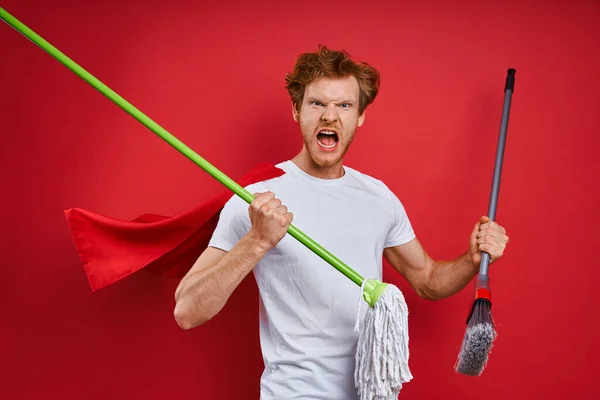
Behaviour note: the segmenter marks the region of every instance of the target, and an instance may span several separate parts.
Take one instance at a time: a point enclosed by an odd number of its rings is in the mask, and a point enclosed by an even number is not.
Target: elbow
[[[191,312],[189,307],[185,305],[184,301],[177,301],[174,311],[174,318],[179,327],[184,330],[189,330],[201,325],[205,323],[212,318],[212,316],[206,315],[202,315],[202,313],[198,313],[195,315]]]
[[[436,289],[424,284],[415,289],[419,297],[425,300],[433,301],[437,301],[442,299],[443,297],[438,294],[439,293]]]
[[[426,291],[418,290],[417,292],[420,298],[425,299],[423,300],[436,301],[442,299]]]
[[[439,285],[439,281],[435,279],[435,263],[429,264],[428,272],[421,277],[418,281],[417,285],[416,290],[419,296],[423,299],[431,301],[436,301],[440,300],[444,298],[443,293],[442,287]]]

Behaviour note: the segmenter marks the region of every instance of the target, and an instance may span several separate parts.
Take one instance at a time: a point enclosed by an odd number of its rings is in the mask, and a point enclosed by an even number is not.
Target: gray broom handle
[[[500,131],[497,148],[492,187],[488,213],[489,218],[493,221],[495,220],[498,201],[499,192],[505,146],[512,96],[514,89],[515,76],[516,70],[512,68],[507,71],[504,100]],[[479,274],[487,277],[490,258],[490,255],[486,252],[482,252]]]

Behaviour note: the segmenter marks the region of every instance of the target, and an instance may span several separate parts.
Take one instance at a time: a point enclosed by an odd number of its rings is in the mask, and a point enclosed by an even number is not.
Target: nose
[[[337,121],[338,117],[336,107],[334,104],[329,104],[328,106],[324,108],[323,115],[322,113],[321,119],[323,122],[332,123]]]

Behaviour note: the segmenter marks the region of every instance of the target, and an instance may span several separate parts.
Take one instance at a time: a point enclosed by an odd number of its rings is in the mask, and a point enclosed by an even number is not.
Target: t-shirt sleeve
[[[407,243],[408,242],[416,237],[413,229],[405,209],[402,203],[394,193],[390,191],[393,211],[393,221],[384,247],[392,247]]]
[[[230,251],[242,238],[249,230],[251,226],[248,213],[248,209],[249,205],[243,200],[236,195],[233,195],[223,208],[220,214],[216,228],[207,246],[219,248],[225,251]]]

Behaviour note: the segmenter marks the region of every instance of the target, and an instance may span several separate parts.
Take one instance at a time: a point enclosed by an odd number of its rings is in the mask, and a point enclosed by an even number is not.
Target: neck
[[[313,160],[304,148],[298,155],[291,160],[293,163],[306,173],[314,177],[322,179],[337,179],[344,176],[343,160],[341,160],[337,163],[333,165],[322,166],[318,164]]]

